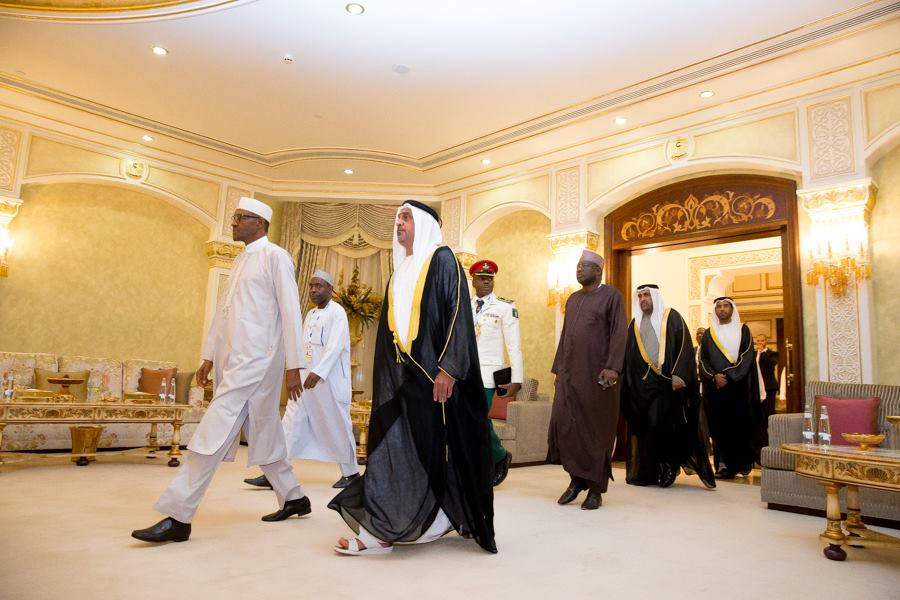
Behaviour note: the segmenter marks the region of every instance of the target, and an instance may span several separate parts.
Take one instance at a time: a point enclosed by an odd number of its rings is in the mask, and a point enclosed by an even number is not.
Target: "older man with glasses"
[[[268,205],[251,198],[241,198],[231,222],[233,239],[246,245],[244,252],[235,260],[227,289],[212,322],[202,350],[203,362],[197,372],[198,383],[205,386],[210,383],[210,375],[214,370],[215,396],[188,445],[189,453],[183,465],[153,508],[167,516],[151,527],[133,531],[131,536],[147,542],[185,541],[189,538],[194,514],[220,463],[234,458],[242,430],[248,441],[248,465],[260,465],[276,493],[279,510],[263,517],[263,521],[281,521],[293,515],[303,516],[311,512],[310,502],[298,484],[291,465],[286,459],[287,449],[279,413],[279,401],[283,375],[290,399],[298,399],[302,388],[299,370],[303,367],[300,305],[292,260],[285,250],[269,242],[266,235],[273,211]]]

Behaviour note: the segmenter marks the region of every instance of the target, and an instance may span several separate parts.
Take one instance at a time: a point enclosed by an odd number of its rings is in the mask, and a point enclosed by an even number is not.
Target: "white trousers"
[[[248,406],[245,405],[226,441],[218,451],[211,455],[206,455],[188,451],[184,463],[179,469],[172,481],[154,505],[155,510],[183,523],[190,523],[219,465],[225,457],[234,440],[240,433],[248,418]],[[286,501],[302,498],[305,494],[297,481],[291,465],[285,458],[273,463],[260,466],[275,491],[279,509],[283,507]]]
[[[327,382],[322,381],[312,390],[304,390],[303,395],[299,400],[288,402],[282,421],[289,457],[317,460],[328,462],[336,462],[340,465],[342,477],[351,476],[359,472],[356,460],[356,447],[348,405],[342,405],[334,399],[327,387]]]
[[[430,527],[417,539],[409,544],[417,544],[428,543],[437,540],[448,532],[453,527],[443,510],[439,509]],[[367,549],[383,542],[377,538],[364,528],[360,526],[359,539]]]

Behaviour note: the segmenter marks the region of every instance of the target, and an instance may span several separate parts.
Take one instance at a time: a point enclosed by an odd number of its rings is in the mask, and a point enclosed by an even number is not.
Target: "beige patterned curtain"
[[[370,286],[379,294],[383,293],[392,269],[391,248],[397,205],[365,205],[353,203],[286,203],[284,208],[281,241],[296,263],[296,274],[304,314],[311,308],[307,292],[307,283],[316,269],[324,269],[336,278],[336,289],[349,283],[355,267],[359,269],[360,282]],[[366,329],[362,341],[353,348],[353,359],[358,362],[353,387],[364,391],[363,398],[371,398],[371,379],[376,327]]]

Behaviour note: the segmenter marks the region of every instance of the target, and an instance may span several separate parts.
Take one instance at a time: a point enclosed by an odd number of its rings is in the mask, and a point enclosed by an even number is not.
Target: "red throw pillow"
[[[138,385],[138,391],[153,394],[159,394],[163,379],[169,380],[174,378],[177,372],[177,368],[163,369],[153,369],[141,368],[141,376]]]
[[[514,400],[514,397],[510,397],[509,395],[499,396],[495,393],[493,397],[492,404],[488,417],[492,419],[507,420],[507,406],[510,401]]]
[[[877,421],[880,398],[876,397],[858,398],[839,398],[821,395],[815,395],[817,416],[820,411],[820,406],[826,406],[828,410],[833,445],[856,445],[843,439],[841,433],[857,433],[870,434],[878,432]]]

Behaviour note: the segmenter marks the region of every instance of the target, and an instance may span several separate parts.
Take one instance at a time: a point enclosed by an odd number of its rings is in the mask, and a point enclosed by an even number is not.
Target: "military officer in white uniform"
[[[499,269],[496,263],[490,260],[481,259],[475,262],[469,270],[473,283],[475,294],[472,298],[472,305],[480,365],[489,411],[496,394],[514,399],[523,381],[523,363],[521,350],[518,314],[513,301],[497,296],[493,293],[495,277]],[[502,445],[491,423],[491,436],[494,467],[494,486],[499,485],[507,476],[512,456]],[[511,373],[510,383],[495,384],[494,373],[505,366],[504,348],[508,356]]]

